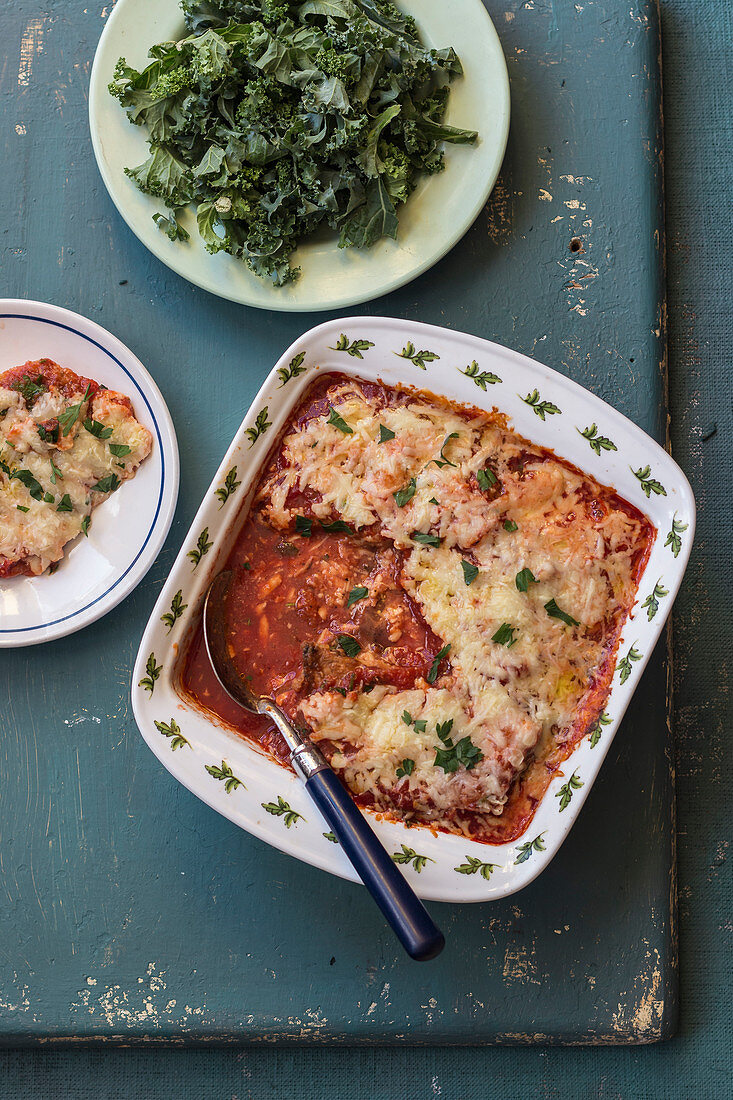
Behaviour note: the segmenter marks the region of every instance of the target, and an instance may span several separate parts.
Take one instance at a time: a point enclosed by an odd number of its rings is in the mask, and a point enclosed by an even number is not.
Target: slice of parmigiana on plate
[[[130,399],[45,358],[0,373],[0,578],[16,575],[39,575],[62,558],[66,544],[89,531],[91,513],[135,473],[152,448],[152,434],[136,420]]]

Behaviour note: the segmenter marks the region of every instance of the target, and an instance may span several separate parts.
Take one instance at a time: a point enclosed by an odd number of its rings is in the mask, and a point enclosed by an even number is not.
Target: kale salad
[[[125,171],[141,190],[160,199],[167,210],[153,217],[172,240],[187,241],[190,235],[177,219],[181,209],[194,206],[198,230],[208,252],[224,251],[242,260],[255,274],[282,287],[300,274],[290,261],[299,243],[324,226],[337,232],[339,247],[368,248],[382,237],[397,237],[399,206],[407,200],[421,176],[443,169],[443,142],[474,143],[478,134],[443,123],[451,80],[463,72],[453,48],[428,49],[421,43],[415,21],[384,0],[181,0],[188,35],[177,42],[158,43],[149,50],[150,64],[139,72],[120,59],[109,88],[127,110],[130,122],[146,127],[151,154],[143,164]]]

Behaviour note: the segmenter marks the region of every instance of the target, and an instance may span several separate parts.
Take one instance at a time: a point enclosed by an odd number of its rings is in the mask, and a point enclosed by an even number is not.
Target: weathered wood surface
[[[116,332],[152,370],[172,410],[182,450],[182,497],[168,543],[144,584],[116,611],[70,640],[0,655],[0,1029],[5,1045],[66,1040],[447,1043],[648,1043],[673,1033],[677,1012],[672,752],[666,724],[666,663],[660,645],[578,825],[549,870],[525,892],[497,905],[435,909],[450,944],[441,960],[419,969],[402,958],[362,891],[297,863],[233,828],[179,787],[151,757],[135,729],[128,698],[130,668],[145,619],[206,484],[261,379],[278,352],[313,319],[251,311],[198,292],[148,256],[116,214],[97,175],[84,121],[89,67],[107,7],[21,0],[0,14],[5,50],[0,72],[2,118],[2,293],[50,300],[85,313]],[[440,322],[507,344],[556,366],[605,398],[662,441],[667,427],[662,257],[663,235],[657,22],[650,2],[491,2],[512,79],[513,121],[507,160],[491,201],[463,242],[431,273],[366,310]]]

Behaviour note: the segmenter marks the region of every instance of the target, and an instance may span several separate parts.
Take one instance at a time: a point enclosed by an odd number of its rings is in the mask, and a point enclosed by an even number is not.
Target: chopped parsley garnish
[[[39,423],[37,426],[38,433],[41,440],[42,441],[50,443],[57,443],[59,438],[59,427],[58,422],[53,428],[48,428],[43,424]]]
[[[579,622],[567,613],[561,610],[553,598],[544,605],[544,608],[551,617],[559,619],[569,626],[580,626]]]
[[[462,763],[469,771],[483,758],[483,754],[467,735],[454,744],[450,736],[453,725],[453,718],[444,722],[436,725],[436,733],[445,748],[437,749],[433,767],[440,767],[448,774],[456,772]]]
[[[56,485],[57,479],[63,480],[63,475],[58,467],[54,463],[53,459],[50,459],[51,469],[51,482]]]
[[[427,724],[427,719],[413,719],[413,718],[409,711],[405,710],[402,715],[402,721],[408,725],[412,725],[415,730],[420,733],[426,732]]]
[[[16,505],[17,510],[19,510],[22,512],[26,513],[30,510],[28,506]]]
[[[410,536],[412,540],[423,545],[434,547],[440,546],[442,539],[439,537],[432,534],[418,531],[414,531]]]
[[[49,492],[45,492],[42,500],[46,503],[53,503],[55,499],[53,495]]]
[[[450,441],[455,438],[458,438],[458,432],[453,432],[448,435],[444,441],[440,451],[440,459],[430,460],[441,469],[446,466],[456,467],[456,464],[447,459],[444,453],[445,448]]]
[[[97,491],[103,493],[108,493],[116,491],[119,487],[121,482],[118,476],[114,473],[101,478],[96,484],[92,486],[90,491]]]
[[[483,469],[479,469],[476,473],[476,476],[479,487],[482,491],[486,491],[498,484],[498,478],[491,469],[487,468]]]
[[[362,648],[358,641],[353,636],[346,634],[341,634],[337,636],[337,643],[346,655],[353,658],[357,656]]]
[[[396,771],[396,776],[398,779],[406,776],[409,776],[414,772],[415,762],[412,758],[404,758]]]
[[[402,716],[402,720],[406,725],[411,725],[413,720],[411,715],[409,711],[404,710]]]
[[[429,499],[429,503],[439,506],[439,501],[434,497],[433,497]]]
[[[324,531],[331,533],[343,532],[344,533],[353,534],[353,530],[344,520],[336,520],[329,523],[323,521],[319,521],[320,525]]]
[[[470,586],[477,576],[479,571],[478,567],[465,559],[461,559],[461,565],[466,586]]]
[[[110,452],[116,457],[119,458],[125,457],[131,453],[131,449],[128,445],[111,443],[110,442],[109,447]]]
[[[312,533],[312,526],[313,522],[312,519],[300,515],[296,515],[295,522],[295,532],[308,538]]]
[[[88,537],[88,532],[90,527],[91,521],[91,515],[86,515],[81,522],[81,529],[84,535]]]
[[[413,476],[405,487],[392,494],[398,507],[402,507],[408,503],[414,496],[416,491],[416,480]]]
[[[36,500],[40,501],[43,499],[44,491],[42,486],[30,471],[26,469],[22,469],[12,472],[10,476],[20,481],[28,490],[31,497]]]
[[[84,428],[94,436],[102,440],[106,440],[112,435],[113,429],[96,420],[86,417],[83,422]]]
[[[329,409],[330,414],[327,423],[332,425],[340,430],[343,434],[353,434],[353,430],[341,416],[336,411],[330,404]]]
[[[532,571],[528,568],[524,568],[516,574],[515,580],[516,588],[521,592],[527,592],[530,584],[533,583],[538,583]]]
[[[368,596],[368,588],[361,586],[355,586],[349,593],[346,606],[349,608],[362,599]]]
[[[87,399],[90,389],[90,384],[88,384],[81,400],[77,403],[68,407],[65,411],[58,416],[58,421],[62,428],[62,433],[65,438],[70,433],[80,414],[82,406]]]
[[[509,648],[514,645],[518,639],[514,637],[516,628],[507,623],[503,623],[493,635],[491,640],[499,644],[507,646]]]
[[[196,209],[198,234],[209,252],[226,252],[241,259],[258,276],[283,286],[299,276],[289,259],[303,239],[328,226],[338,231],[340,247],[368,248],[380,239],[397,237],[398,211],[423,176],[443,167],[443,142],[471,144],[476,133],[443,124],[451,79],[463,71],[452,48],[436,50],[422,44],[415,21],[386,0],[313,0],[307,4],[266,0],[184,0],[187,30],[178,42],[144,43],[152,59],[141,72],[119,59],[110,89],[134,121],[145,127],[151,154],[143,164],[125,170],[138,187],[174,212],[190,203]],[[174,240],[181,235],[174,217],[158,214],[157,221]]]
[[[42,375],[38,375],[34,382],[29,375],[24,375],[21,380],[13,383],[10,388],[15,391],[20,393],[27,403],[33,404],[38,397],[48,391]]]
[[[512,520],[506,519],[503,524],[505,530],[510,533],[514,532],[518,530],[518,526],[516,522]]]
[[[436,654],[426,678],[430,684],[434,684],[437,679],[440,665],[442,660],[446,658],[451,648],[451,644],[448,643]]]
[[[443,723],[436,724],[436,733],[440,740],[448,744],[450,734],[453,726],[453,719],[449,719]]]
[[[69,493],[63,495],[57,507],[57,512],[73,512],[73,507]]]
[[[391,440],[395,438],[395,433],[384,425],[380,423],[379,428],[380,429],[379,434],[378,443],[381,444]]]

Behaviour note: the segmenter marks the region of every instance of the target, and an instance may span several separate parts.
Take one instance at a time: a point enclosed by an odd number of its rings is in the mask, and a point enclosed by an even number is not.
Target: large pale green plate
[[[92,143],[101,174],[115,206],[142,243],[164,263],[186,279],[215,294],[247,305],[276,310],[313,311],[339,308],[371,300],[414,279],[442,258],[466,232],[488,199],[504,156],[509,124],[509,86],[505,62],[497,34],[480,0],[416,0],[402,7],[416,15],[424,41],[435,47],[454,46],[466,73],[453,84],[447,116],[448,123],[480,132],[476,146],[448,146],[445,171],[422,181],[400,213],[398,240],[383,240],[368,250],[338,249],[335,234],[303,245],[293,258],[303,271],[298,281],[279,289],[253,275],[242,263],[223,253],[208,255],[197,233],[193,215],[187,212],[181,220],[191,233],[190,243],[170,242],[151,219],[162,206],[160,201],[141,193],[124,173],[125,166],[136,166],[148,156],[144,128],[129,124],[125,113],[107,89],[117,59],[123,55],[132,66],[142,68],[151,44],[184,36],[184,26],[177,0],[118,0],[99,43],[91,75],[89,108]]]

